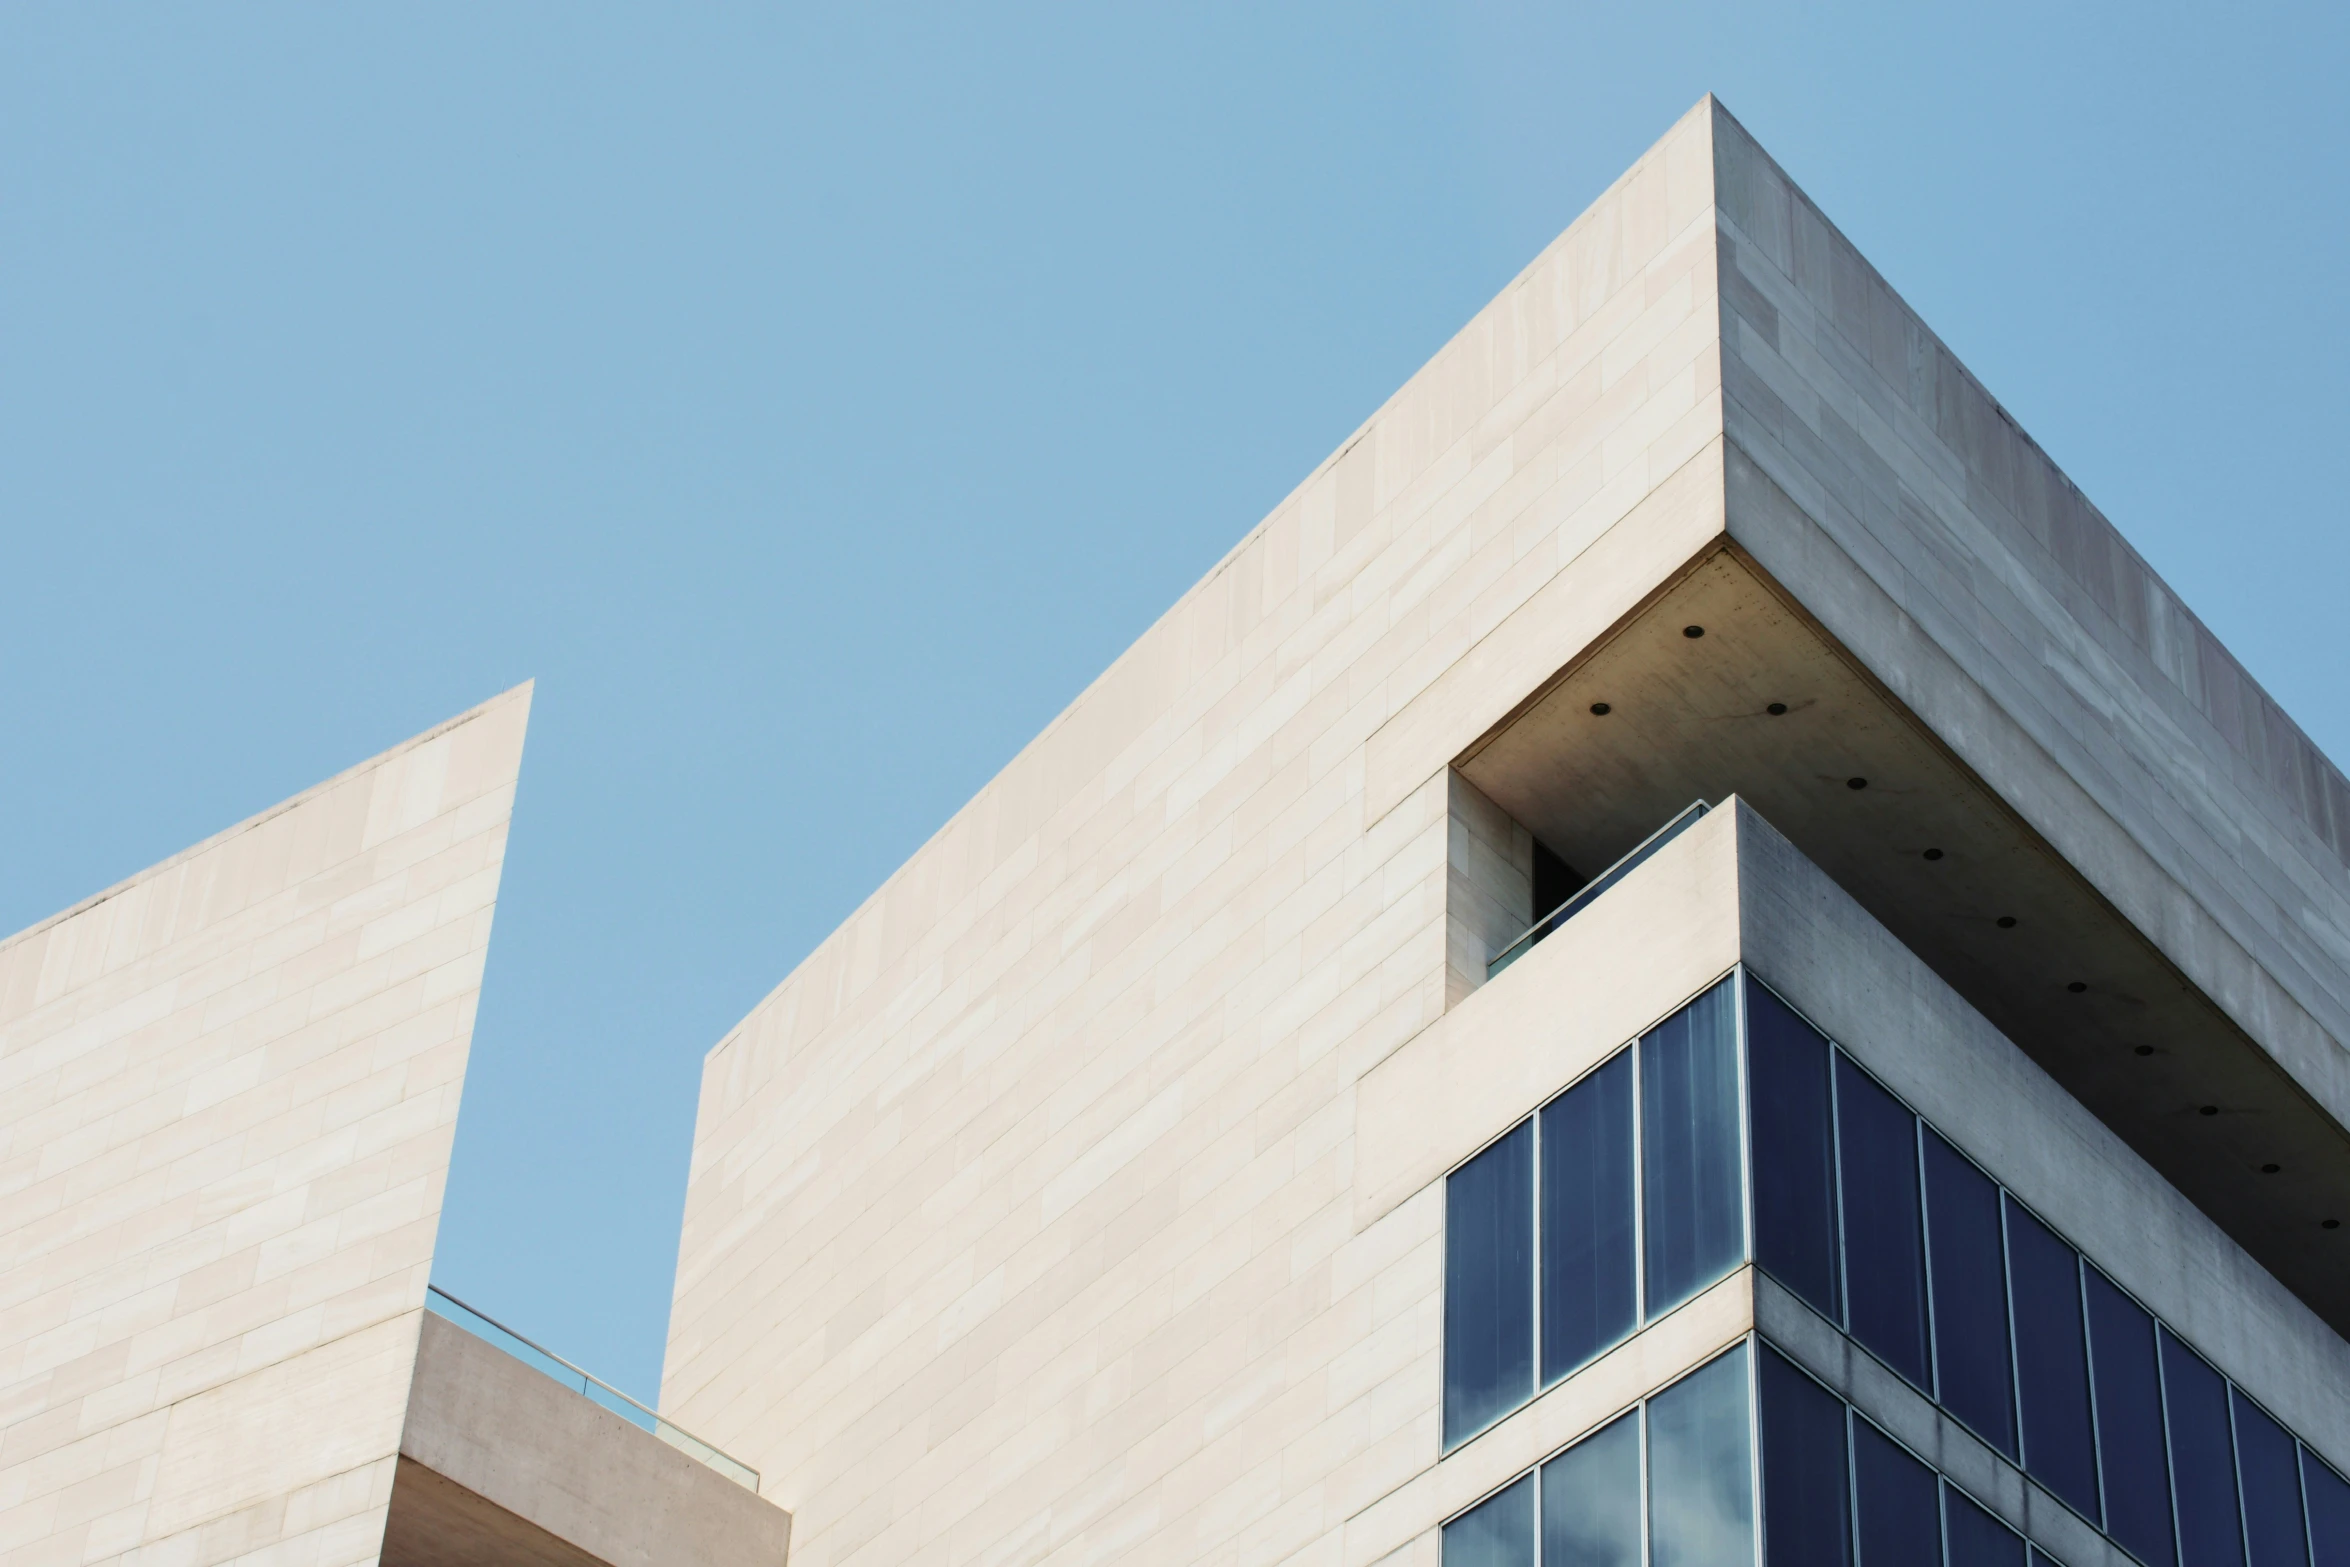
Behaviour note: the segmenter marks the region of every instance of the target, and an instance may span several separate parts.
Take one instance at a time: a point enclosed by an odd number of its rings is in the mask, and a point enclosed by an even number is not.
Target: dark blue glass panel
[[[2072,1249],[2023,1209],[2011,1202],[2006,1205],[2011,1296],[2020,1401],[2020,1422],[2025,1469],[2093,1521],[2099,1518],[2078,1258]]]
[[[2025,1567],[2025,1541],[1961,1492],[1946,1486],[1944,1494],[1948,1567]]]
[[[1650,1567],[1754,1567],[1754,1521],[1745,1356],[1743,1347],[1726,1354],[1657,1395],[1648,1403]]]
[[[2350,1485],[2308,1450],[2302,1449],[2301,1464],[2314,1567],[2350,1567]]]
[[[1943,1404],[2010,1458],[2017,1456],[1999,1188],[1930,1129],[1923,1140],[1938,1398]]]
[[[1920,1388],[1931,1388],[1915,1116],[1840,1054],[1836,1061],[1847,1292],[1852,1335]]]
[[[1441,1567],[1536,1567],[1535,1479],[1530,1474],[1444,1526],[1441,1537]]]
[[[2243,1544],[2235,1481],[2226,1383],[2216,1372],[2166,1331],[2159,1334],[2173,1485],[2182,1567],[2244,1567]]]
[[[1541,1112],[1542,1380],[1546,1385],[1581,1366],[1602,1350],[1627,1336],[1637,1324],[1632,1060],[1627,1050],[1554,1100]]]
[[[2247,1558],[2251,1567],[2309,1567],[2309,1556],[2303,1520],[2296,1441],[2262,1410],[2231,1389]]]
[[[1853,1421],[1853,1455],[1859,1567],[1935,1567],[1940,1561],[1940,1524],[1934,1473],[1865,1421]]]
[[[1842,1402],[1773,1351],[1764,1350],[1758,1365],[1766,1559],[1773,1564],[1797,1564],[1801,1567],[1843,1567],[1851,1562],[1845,1408]]]
[[[1746,985],[1748,1045],[1752,1120],[1755,1239],[1758,1262],[1830,1319],[1840,1321],[1833,1130],[1830,1096],[1830,1049],[1828,1043],[1768,989],[1750,978]]]
[[[1640,1567],[1640,1463],[1638,1414],[1625,1415],[1542,1467],[1542,1567]]]
[[[1447,1447],[1464,1439],[1531,1395],[1534,1379],[1534,1130],[1529,1119],[1452,1174],[1447,1181],[1444,1328],[1444,1432]]]
[[[2121,1544],[2152,1567],[2172,1567],[2176,1560],[2154,1320],[2093,1267],[2085,1274],[2107,1528]]]
[[[2029,1548],[2028,1555],[2029,1567],[2060,1567],[2056,1560],[2042,1552],[2035,1546]]]
[[[1648,1316],[1661,1315],[1726,1274],[1745,1257],[1734,979],[1725,979],[1641,1040],[1643,1204]]]

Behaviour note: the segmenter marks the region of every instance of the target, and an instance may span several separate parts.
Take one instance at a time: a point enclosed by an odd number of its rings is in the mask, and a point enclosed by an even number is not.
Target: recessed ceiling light
[[[1865,789],[1868,785],[1868,781],[1865,777],[1853,776],[1846,779],[1846,786],[1850,789],[1856,791]]]
[[[1780,716],[1785,714],[1788,710],[1787,704],[1783,702],[1774,702],[1767,705],[1766,712],[1772,716]]]
[[[2076,994],[2085,993],[2089,987],[2086,983],[2077,980],[2068,983],[2067,990],[2071,993]]]
[[[1682,635],[1689,639],[1697,639],[1705,636],[1705,628],[1700,625],[1691,624],[1684,626]]]
[[[2261,1172],[2265,1174],[2274,1174],[2280,1172],[2281,1166],[2275,1163],[2266,1163],[2261,1166]]]
[[[1605,716],[1612,710],[1609,703],[1603,701],[1591,703],[1589,711],[1596,716]]]
[[[2002,915],[1996,921],[1997,926],[2002,929],[2013,929],[2017,923],[2016,917],[2009,915]]]
[[[2220,1109],[2215,1105],[2203,1105],[2198,1112],[2202,1115],[2208,1117],[2218,1115]]]
[[[2150,1056],[2156,1053],[2153,1046],[2141,1044],[2135,1048],[2135,1054],[2142,1057]]]
[[[1928,861],[1940,861],[1944,856],[1944,851],[1939,848],[1928,848],[1923,853],[1923,858]]]
[[[2340,1223],[2339,1219],[2329,1218],[2321,1222],[2321,1227],[2328,1230],[2336,1229],[2340,1227]]]

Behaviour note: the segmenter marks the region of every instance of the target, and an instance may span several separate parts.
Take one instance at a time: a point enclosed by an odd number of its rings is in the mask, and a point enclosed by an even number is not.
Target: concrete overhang
[[[1735,543],[1712,544],[1456,758],[1459,772],[1584,875],[1606,866],[1693,798],[1744,797],[1909,948],[2334,1327],[2350,1335],[2350,1245],[2322,1245],[2324,1219],[2350,1215],[2350,1134],[2287,1071]]]
[[[426,1313],[422,1327],[381,1560],[385,1567],[782,1567],[792,1516],[647,1430],[569,1389],[438,1315]]]

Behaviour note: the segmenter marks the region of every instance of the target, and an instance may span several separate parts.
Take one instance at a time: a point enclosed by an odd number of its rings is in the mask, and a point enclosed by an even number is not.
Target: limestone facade
[[[0,1489],[0,1559],[14,1567],[91,1563],[204,1565],[242,1560],[319,1567],[375,1562],[380,1549],[529,706],[525,685],[0,944]]]

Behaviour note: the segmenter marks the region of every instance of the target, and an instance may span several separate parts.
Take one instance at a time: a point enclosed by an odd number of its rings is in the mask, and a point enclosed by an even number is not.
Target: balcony
[[[779,1567],[786,1560],[791,1514],[758,1497],[758,1472],[538,1344],[435,1289],[422,1320],[381,1562],[387,1567]]]
[[[2084,798],[2024,800],[2044,820],[2078,817],[2104,836],[2059,849],[1746,555],[1715,551],[1533,690],[1454,760],[1455,773],[1562,866],[1615,864],[1691,798],[1744,800],[2341,1333],[2350,1333],[2350,1247],[2331,1242],[2323,1222],[2350,1216],[2350,1134],[2296,1075],[2339,1053],[2312,1034],[2310,1046],[2257,1042],[2239,1021],[2276,996],[2252,956],[2213,936],[2209,964],[2227,964],[2229,1011],[2179,968],[2174,956],[2195,928],[2193,899],[2155,878],[2137,885],[2138,924],[2108,898],[2130,860],[2119,827]],[[1555,912],[1493,961],[1496,974],[1589,905],[1590,897]],[[1521,882],[1508,902],[1522,919],[1552,898],[1527,899]],[[2019,756],[2014,780],[2036,776]]]
[[[1692,802],[1618,860],[1588,882],[1506,946],[1486,966],[1486,977],[1490,980],[1634,870],[1706,814],[1709,804],[1701,799]]]

